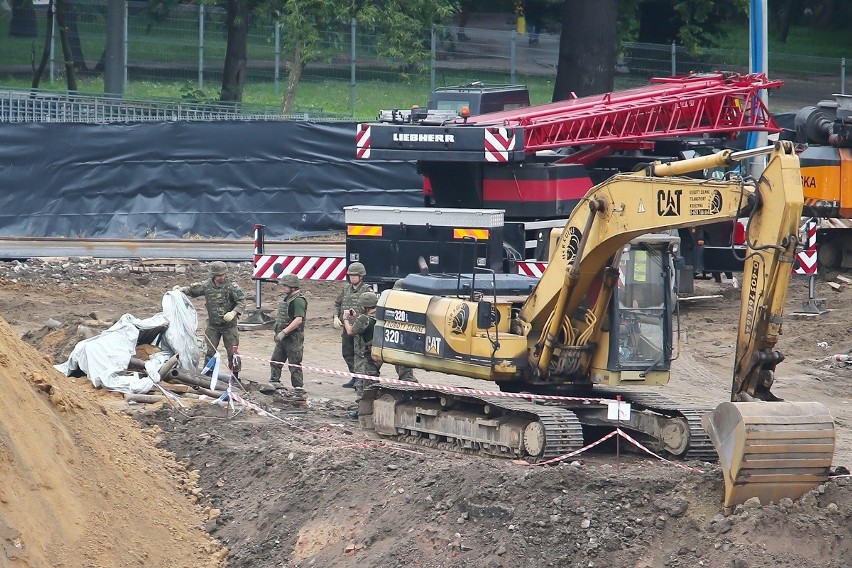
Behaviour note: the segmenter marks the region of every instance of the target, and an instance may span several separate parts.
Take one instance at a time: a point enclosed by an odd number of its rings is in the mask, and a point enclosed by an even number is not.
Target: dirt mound
[[[93,392],[87,379],[71,380],[62,376],[34,349],[18,339],[7,323],[0,319],[0,381],[4,386],[4,396],[0,397],[0,506],[1,564],[5,566],[91,566],[114,567],[135,565],[200,567],[221,565],[226,551],[199,528],[205,512],[191,501],[197,492],[192,475],[161,450],[155,449],[151,433],[142,432],[130,418],[101,404],[105,394]]]
[[[314,410],[304,413],[280,412],[278,420],[243,414],[228,421],[222,408],[197,407],[186,417],[163,410],[144,416],[145,423],[166,430],[165,447],[204,466],[199,483],[224,513],[206,528],[230,547],[229,567],[355,566],[496,567],[522,566],[635,567],[751,566],[842,567],[852,556],[852,481],[840,477],[796,501],[741,507],[727,518],[719,514],[723,488],[719,470],[708,464],[698,464],[706,473],[694,473],[634,456],[624,456],[618,465],[611,455],[597,455],[556,466],[522,466],[508,461],[450,454],[372,442],[337,413]]]
[[[541,467],[376,443],[345,417],[355,393],[340,387],[342,376],[313,370],[304,373],[309,403],[298,409],[251,392],[276,418],[261,417],[244,410],[234,418],[223,406],[198,405],[182,414],[167,408],[135,413],[176,457],[198,473],[189,473],[149,446],[151,436],[128,424],[121,411],[132,410],[119,396],[93,390],[88,380],[61,378],[27,346],[8,341],[0,376],[10,388],[3,400],[0,466],[7,482],[0,491],[0,532],[7,556],[27,553],[29,565],[106,566],[206,566],[216,554],[202,528],[229,548],[228,567],[478,567],[739,567],[852,568],[852,486],[847,478],[835,479],[797,501],[742,508],[729,518],[721,517],[722,479],[716,466],[694,463],[706,473],[696,474],[638,456],[621,457],[620,468],[611,454],[587,454],[575,464]],[[18,336],[23,335],[53,362],[64,361],[89,320],[112,323],[126,312],[145,318],[158,312],[164,291],[207,277],[206,266],[188,267],[187,274],[133,274],[125,264],[102,268],[90,262],[0,263],[0,310]],[[797,279],[791,287],[780,348],[787,356],[776,378],[776,393],[789,400],[817,400],[829,406],[838,428],[834,466],[852,465],[852,390],[852,365],[834,361],[831,355],[852,350],[847,331],[852,313],[852,286],[831,290],[821,278],[815,291],[831,310],[818,318],[791,315],[808,296],[807,282]],[[662,395],[711,408],[729,397],[740,292],[701,280],[701,293],[715,297],[683,304],[679,320],[680,354]],[[341,371],[340,334],[329,321],[340,283],[304,282],[303,292],[309,299],[304,364]],[[258,330],[241,333],[242,381],[267,381],[273,332]],[[416,371],[423,382],[482,387],[482,382]],[[252,303],[251,262],[230,267]],[[278,289],[264,284],[264,308],[274,314]],[[196,300],[202,330],[205,322],[203,300]],[[182,507],[188,491],[198,503]],[[49,318],[65,325],[51,329]],[[391,366],[382,374],[395,377]]]

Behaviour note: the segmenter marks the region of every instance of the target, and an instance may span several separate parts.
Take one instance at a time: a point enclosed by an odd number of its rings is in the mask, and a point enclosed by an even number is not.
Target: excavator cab
[[[621,371],[621,380],[643,379],[649,370],[669,370],[672,348],[672,315],[676,301],[672,253],[676,252],[679,241],[678,237],[663,233],[645,235],[633,240],[623,251],[619,266],[619,284],[613,295],[613,308],[610,312],[611,322],[609,362],[608,367],[612,370]]]

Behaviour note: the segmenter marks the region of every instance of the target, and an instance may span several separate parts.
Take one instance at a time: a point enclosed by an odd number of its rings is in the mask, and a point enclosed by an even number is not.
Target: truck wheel
[[[841,240],[828,240],[819,244],[818,259],[821,266],[825,268],[832,269],[839,268],[842,260]]]

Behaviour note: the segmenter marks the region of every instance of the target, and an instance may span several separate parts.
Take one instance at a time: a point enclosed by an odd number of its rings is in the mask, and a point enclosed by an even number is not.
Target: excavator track
[[[526,400],[442,391],[403,385],[385,385],[366,390],[359,409],[361,425],[383,437],[410,443],[465,453],[524,459],[533,462],[543,461],[566,454],[583,446],[582,424],[572,411],[561,407],[540,405]]]
[[[614,398],[619,395],[624,400],[639,406],[643,409],[671,416],[680,416],[686,419],[688,426],[688,446],[685,452],[677,457],[685,461],[696,460],[711,462],[718,462],[718,456],[711,439],[701,424],[701,418],[714,410],[710,408],[692,407],[679,404],[655,392],[612,389],[595,389],[596,393],[607,398]]]
[[[564,455],[583,446],[583,425],[613,427],[614,423],[601,421],[602,405],[580,404],[568,407],[557,404],[542,404],[520,399],[442,391],[413,386],[384,384],[367,390],[360,409],[362,425],[384,437],[394,438],[400,441],[461,452],[541,461]],[[617,396],[633,405],[635,412],[647,411],[656,416],[655,425],[676,422],[674,445],[684,448],[671,456],[684,460],[714,461],[718,459],[711,440],[701,425],[701,418],[711,410],[680,405],[654,392],[597,388],[589,396],[615,400]],[[664,451],[665,444],[655,438],[654,433],[639,431],[639,439],[645,439],[653,451]],[[493,434],[501,428],[509,432],[498,437]]]

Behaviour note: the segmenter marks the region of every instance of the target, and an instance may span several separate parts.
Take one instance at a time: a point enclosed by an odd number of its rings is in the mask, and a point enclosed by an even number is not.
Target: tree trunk
[[[554,101],[570,98],[572,92],[579,97],[613,91],[617,46],[616,22],[617,14],[617,0],[565,0],[563,8],[558,64],[553,96]]]
[[[78,19],[77,9],[73,2],[68,2],[62,1],[62,13],[67,31],[67,38],[71,53],[72,59],[75,65],[76,69],[83,71],[88,70],[81,42],[79,30],[77,23]],[[56,6],[58,14],[60,5],[58,2]]]
[[[65,5],[65,0],[56,0],[56,15],[57,21],[64,60],[67,89],[71,92],[75,92],[78,90],[76,80],[75,65],[68,37],[68,30],[66,25],[65,16],[67,9]]]
[[[241,102],[246,69],[248,21],[250,11],[249,0],[227,0],[227,43],[220,100],[224,102]]]
[[[289,67],[288,80],[282,101],[281,114],[290,114],[294,103],[297,89],[304,66],[303,55],[303,46],[302,42],[297,42],[294,48],[293,59]]]
[[[50,58],[50,51],[53,33],[54,9],[54,0],[49,0],[47,15],[46,37],[45,40],[42,55],[38,69],[34,72],[31,89],[38,89],[41,78],[48,63]]]
[[[9,35],[15,37],[37,37],[38,34],[36,14],[33,4],[30,0],[12,0],[11,5],[12,15],[9,30]]]
[[[836,26],[837,22],[835,20],[836,4],[836,0],[823,0],[817,2],[814,8],[814,15],[812,27],[820,29],[830,29]]]
[[[785,43],[788,36],[792,21],[794,5],[795,6],[799,0],[784,0],[783,4],[780,11],[778,28],[777,33],[777,40],[782,43]]]

